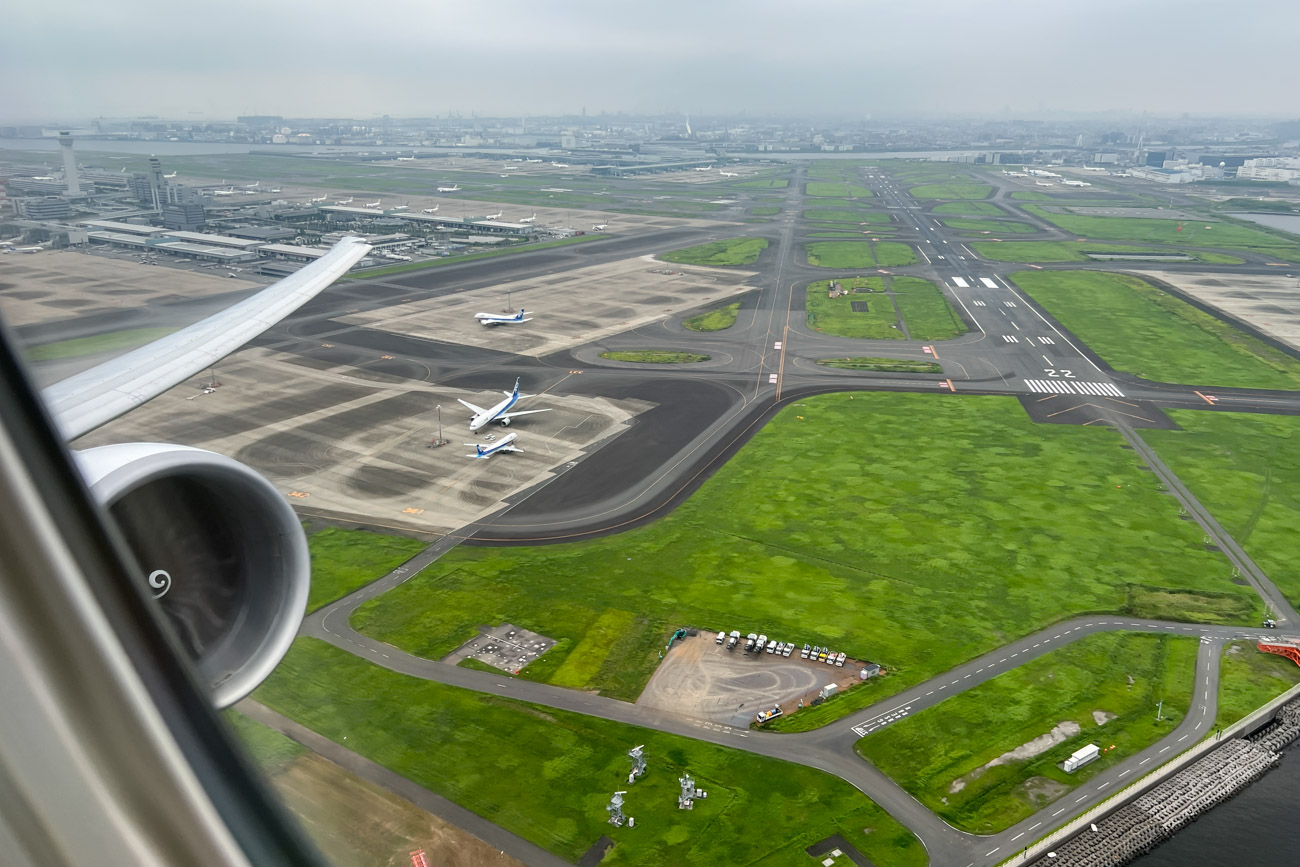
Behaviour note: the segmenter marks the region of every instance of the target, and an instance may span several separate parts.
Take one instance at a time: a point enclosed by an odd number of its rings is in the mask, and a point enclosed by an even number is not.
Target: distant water
[[[1300,215],[1245,213],[1234,213],[1230,216],[1293,234],[1300,235]]]
[[[1285,751],[1282,763],[1235,798],[1214,808],[1149,854],[1133,862],[1136,867],[1242,867],[1246,865],[1270,865],[1274,867],[1300,863],[1300,750],[1293,748]]]

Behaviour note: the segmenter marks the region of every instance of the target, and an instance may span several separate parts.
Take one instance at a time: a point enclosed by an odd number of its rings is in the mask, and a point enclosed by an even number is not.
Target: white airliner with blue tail
[[[508,315],[484,313],[480,312],[475,314],[475,318],[484,326],[491,326],[513,324],[520,324],[525,322],[532,321],[532,318],[525,318],[527,311],[522,308],[516,314]]]
[[[519,390],[519,380],[518,377],[512,392],[504,392],[506,399],[488,409],[480,407],[461,399],[457,400],[475,413],[469,424],[470,431],[474,432],[493,422],[508,426],[514,417],[522,415],[551,411],[546,409],[511,412],[511,408],[520,400],[534,395],[520,395]]]
[[[486,459],[499,452],[522,452],[523,450],[512,445],[518,435],[517,433],[510,433],[494,444],[487,446],[475,443],[466,443],[466,445],[473,445],[476,450],[474,454],[467,455],[467,457],[478,459]]]

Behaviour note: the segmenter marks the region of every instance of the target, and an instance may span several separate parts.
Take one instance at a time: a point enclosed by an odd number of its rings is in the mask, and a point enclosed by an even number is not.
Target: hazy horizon
[[[455,112],[497,117],[608,113],[822,116],[997,116],[1063,113],[1300,117],[1290,80],[1300,8],[1282,0],[1251,0],[1230,7],[1198,0],[1171,7],[1096,0],[1083,13],[1033,0],[1010,0],[998,6],[964,0],[888,5],[836,0],[806,3],[726,0],[704,5],[668,0],[652,7],[579,0],[550,6],[513,0],[477,5],[399,0],[374,8],[337,0],[267,4],[240,0],[179,6],[154,0],[119,0],[111,5],[69,0],[50,10],[12,9],[0,38],[0,69],[11,84],[2,111],[12,123],[148,115],[199,122],[252,114],[298,117],[430,117]]]

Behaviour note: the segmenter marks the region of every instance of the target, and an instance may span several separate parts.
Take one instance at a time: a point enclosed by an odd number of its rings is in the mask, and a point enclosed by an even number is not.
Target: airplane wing
[[[328,254],[247,299],[201,321],[119,357],[45,388],[42,395],[68,441],[72,440],[121,415],[215,363],[264,332],[333,283],[372,248],[359,239],[349,236],[339,241]]]
[[[531,414],[549,411],[552,409],[548,408],[546,409],[532,410],[506,413],[498,416],[498,419],[511,419],[515,417],[527,414]]]
[[[458,399],[458,401],[471,410],[477,415],[481,415],[486,413],[489,411],[462,399]]]
[[[523,450],[519,448],[512,445],[505,445],[497,449],[497,451],[519,452],[523,452]]]

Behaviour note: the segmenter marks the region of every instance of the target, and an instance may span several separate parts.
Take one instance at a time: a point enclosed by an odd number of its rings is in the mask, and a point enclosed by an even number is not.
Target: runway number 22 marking
[[[1046,375],[1050,378],[1076,378],[1073,372],[1067,369],[1056,369],[1046,368],[1045,371]]]

